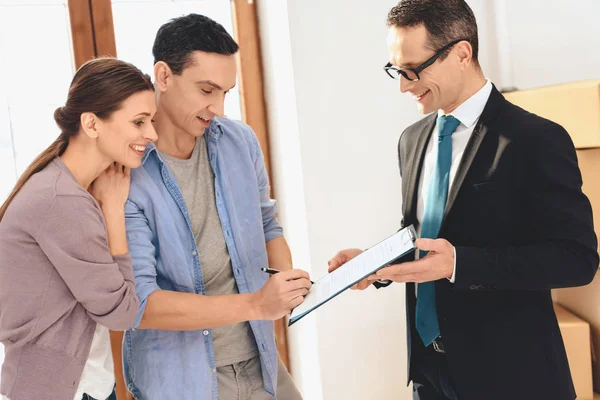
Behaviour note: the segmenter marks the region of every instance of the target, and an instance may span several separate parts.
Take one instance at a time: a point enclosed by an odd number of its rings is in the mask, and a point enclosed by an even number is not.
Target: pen
[[[269,268],[262,267],[261,270],[262,271],[271,275],[276,274],[280,272],[280,270]],[[311,284],[315,284],[314,283],[311,279]]]

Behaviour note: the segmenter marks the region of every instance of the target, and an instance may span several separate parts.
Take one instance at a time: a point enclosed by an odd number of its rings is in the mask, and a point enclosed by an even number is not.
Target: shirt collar
[[[452,112],[450,114],[459,120],[461,124],[469,128],[478,120],[481,115],[490,96],[492,89],[492,85],[489,79],[486,79],[486,82],[482,88],[460,105]],[[444,115],[443,110],[438,110],[438,117]]]
[[[210,124],[205,133],[207,139],[211,139],[218,140],[223,134],[225,130],[220,122],[218,118],[213,118]],[[145,152],[142,158],[142,165],[144,165],[147,160],[150,156],[150,154],[155,153],[155,155],[162,164],[164,161],[160,155],[154,143],[150,142],[146,147]]]

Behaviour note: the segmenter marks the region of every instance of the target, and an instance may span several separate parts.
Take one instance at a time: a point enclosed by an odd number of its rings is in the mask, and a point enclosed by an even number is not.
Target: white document
[[[368,276],[414,250],[414,242],[417,236],[412,225],[405,228],[365,251],[337,269],[316,281],[300,306],[296,307],[292,312],[289,322],[290,326],[315,309]]]

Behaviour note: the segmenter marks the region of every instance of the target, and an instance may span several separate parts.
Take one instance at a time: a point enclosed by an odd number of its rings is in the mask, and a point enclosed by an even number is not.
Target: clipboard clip
[[[413,225],[410,225],[404,229],[408,230],[407,231],[407,235],[408,233],[409,237],[413,244],[415,243],[417,239],[417,235]]]

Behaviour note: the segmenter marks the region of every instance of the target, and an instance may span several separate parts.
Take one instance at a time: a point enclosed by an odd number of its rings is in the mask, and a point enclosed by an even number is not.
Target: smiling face
[[[401,93],[408,93],[415,99],[420,113],[427,114],[441,109],[446,110],[453,109],[460,103],[460,95],[464,77],[461,72],[465,67],[461,65],[460,58],[453,55],[458,45],[451,48],[446,58],[440,57],[431,65],[420,72],[418,81],[412,82],[401,76],[399,84]],[[390,27],[388,33],[388,46],[391,64],[400,68],[416,68],[436,53],[428,45],[428,32],[423,24],[413,27]]]
[[[129,168],[136,168],[140,166],[146,145],[151,141],[155,141],[157,136],[151,121],[156,112],[155,92],[149,90],[145,90],[132,95],[122,102],[121,107],[110,115],[109,119],[97,120],[97,146],[102,155],[111,161],[115,161]]]
[[[225,96],[236,85],[236,63],[235,56],[195,51],[191,56],[191,62],[182,71],[180,75],[173,74],[165,63],[161,62],[155,67],[160,92],[159,99],[161,111],[166,115],[174,126],[192,136],[197,137],[202,135],[214,116],[223,116]],[[166,74],[165,80],[160,74]]]

